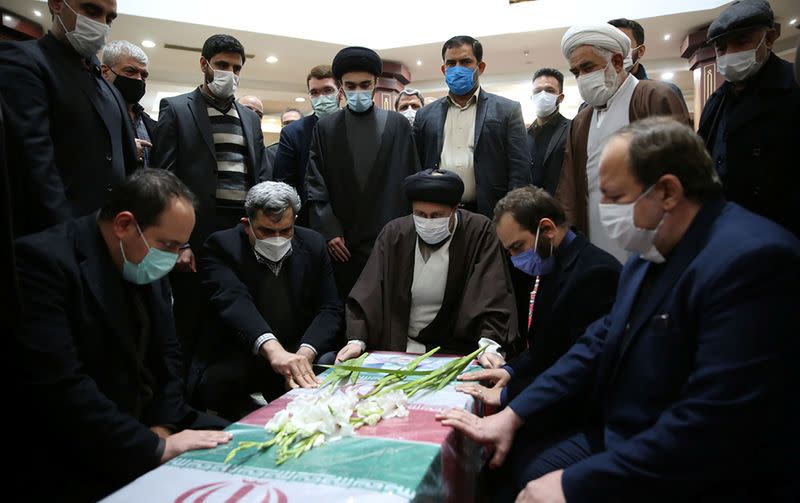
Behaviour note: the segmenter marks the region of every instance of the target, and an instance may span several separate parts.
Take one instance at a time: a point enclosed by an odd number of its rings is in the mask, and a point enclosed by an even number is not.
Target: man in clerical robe
[[[631,51],[630,40],[627,35],[612,25],[606,23],[599,25],[570,27],[562,38],[561,47],[564,58],[568,60],[571,73],[575,76],[581,96],[589,105],[574,117],[565,147],[565,157],[555,195],[564,206],[569,223],[585,234],[593,244],[616,257],[623,264],[630,254],[620,247],[604,230],[599,211],[601,195],[599,184],[599,157],[607,139],[618,130],[637,120],[652,116],[670,116],[686,124],[690,123],[688,111],[683,100],[664,83],[650,80],[639,80],[625,70],[625,62]]]
[[[399,187],[407,176],[419,170],[410,123],[402,114],[378,108],[373,101],[377,80],[382,71],[382,61],[374,51],[361,47],[348,47],[337,53],[332,64],[333,74],[348,103],[345,108],[319,120],[313,134],[306,179],[310,227],[324,235],[333,261],[334,273],[340,297],[346,298],[366,263],[378,235],[385,224],[409,212],[409,205]]]
[[[458,208],[464,189],[463,181],[454,173],[443,170],[426,170],[410,176],[404,182],[405,195],[411,203],[413,214],[392,221],[384,228],[364,269],[346,301],[347,345],[336,355],[340,362],[357,356],[367,349],[422,353],[441,345],[441,353],[466,354],[481,346],[489,346],[479,360],[484,367],[498,367],[504,363],[500,348],[507,348],[518,336],[517,312],[506,258],[491,221],[482,215]]]

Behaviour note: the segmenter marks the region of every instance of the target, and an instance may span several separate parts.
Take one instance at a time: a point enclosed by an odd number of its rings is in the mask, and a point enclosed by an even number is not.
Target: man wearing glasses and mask
[[[339,86],[329,65],[318,65],[311,69],[307,77],[308,94],[313,108],[313,113],[290,123],[282,128],[274,162],[273,180],[285,182],[295,188],[299,195],[303,206],[298,216],[297,223],[301,225],[308,225],[308,216],[305,209],[306,199],[305,178],[313,130],[319,120],[339,111],[340,93]]]

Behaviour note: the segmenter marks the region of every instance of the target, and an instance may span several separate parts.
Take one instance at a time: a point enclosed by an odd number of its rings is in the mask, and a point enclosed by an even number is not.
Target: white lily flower
[[[280,411],[265,425],[265,429],[271,432],[277,432],[281,430],[286,424],[290,420],[290,415],[289,410],[285,409]]]
[[[381,420],[382,416],[379,414],[372,414],[364,418],[365,422],[370,426],[374,426],[376,424]]]

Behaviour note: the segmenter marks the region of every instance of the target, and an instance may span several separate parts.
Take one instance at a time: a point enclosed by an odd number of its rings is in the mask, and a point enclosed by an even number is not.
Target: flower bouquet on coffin
[[[438,351],[438,347],[414,359],[402,369],[379,369],[363,366],[367,353],[358,358],[334,366],[322,365],[331,369],[319,392],[298,396],[265,425],[265,430],[273,434],[272,438],[263,442],[248,441],[239,443],[226,457],[225,462],[230,464],[242,451],[252,451],[249,456],[240,458],[238,464],[272,447],[277,446],[276,464],[280,465],[292,458],[297,458],[312,448],[353,435],[357,429],[364,425],[374,426],[383,419],[408,416],[407,400],[420,391],[441,389],[454,380],[488,346],[484,346],[469,355],[454,360],[432,371],[415,371],[421,362]],[[349,382],[355,384],[361,372],[387,374],[374,384],[366,394],[360,395],[355,388],[344,389],[340,386]]]

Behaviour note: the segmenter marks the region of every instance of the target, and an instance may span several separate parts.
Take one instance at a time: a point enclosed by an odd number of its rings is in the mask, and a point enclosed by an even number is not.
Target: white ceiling
[[[715,8],[725,4],[726,0],[673,0],[665,1],[617,0],[613,2],[590,0],[541,0],[510,5],[508,0],[408,0],[381,3],[373,0],[349,0],[343,4],[317,0],[270,1],[258,0],[226,0],[223,5],[219,0],[179,1],[149,0],[119,0],[118,7],[120,14],[157,18],[176,22],[206,24],[211,18],[218,27],[344,45],[364,45],[378,50],[440,42],[444,26],[457,26],[456,31],[482,37],[502,34],[528,32],[594,22],[622,12],[631,18],[645,18]],[[396,29],[395,20],[404,21]]]
[[[346,4],[317,0],[117,0],[120,15],[113,25],[109,39],[126,39],[138,44],[147,39],[157,43],[155,48],[145,50],[150,58],[150,78],[145,102],[156,104],[160,93],[182,93],[200,83],[199,54],[164,48],[164,44],[198,47],[212,34],[226,32],[238,38],[253,57],[243,68],[239,95],[255,94],[265,101],[265,112],[273,114],[290,105],[309,111],[308,102],[296,103],[293,98],[305,96],[305,74],[315,65],[330,62],[338,50],[347,45],[364,45],[376,49],[383,59],[399,61],[410,67],[413,86],[433,96],[441,96],[446,90],[440,70],[442,42],[455,34],[470,34],[482,40],[487,67],[481,82],[487,89],[521,101],[528,117],[529,78],[538,67],[553,66],[566,72],[566,64],[560,52],[560,40],[568,25],[602,22],[615,17],[635,18],[645,27],[647,51],[644,62],[653,78],[659,78],[662,72],[674,72],[674,80],[691,100],[693,83],[686,61],[680,58],[680,45],[687,33],[710,23],[729,2],[718,0],[545,0],[509,5],[507,0],[405,0],[401,2],[382,2],[378,0],[349,0]],[[777,21],[784,25],[781,48],[792,46],[800,31],[789,28],[788,20],[800,16],[800,3],[796,0],[771,0]],[[49,27],[50,22],[45,3],[38,0],[2,0],[2,5]],[[572,77],[567,76],[567,104],[580,101]],[[265,63],[266,56],[277,56],[277,64]],[[45,14],[38,19],[31,14],[36,8]]]

